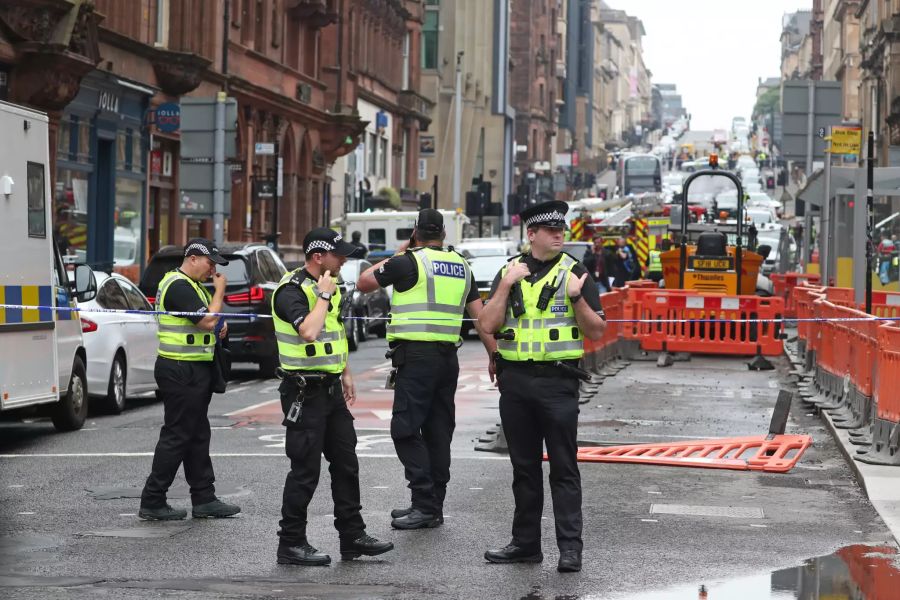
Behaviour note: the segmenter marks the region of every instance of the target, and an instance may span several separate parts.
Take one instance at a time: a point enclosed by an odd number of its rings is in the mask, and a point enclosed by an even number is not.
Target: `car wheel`
[[[85,364],[77,355],[74,360],[72,373],[67,391],[54,408],[51,417],[53,424],[58,431],[71,431],[80,429],[85,421],[88,410],[88,393]]]
[[[366,341],[368,337],[367,332],[367,328],[370,322],[363,318],[357,320],[356,325],[359,331],[358,334],[358,341],[362,342]],[[369,317],[367,312],[361,315],[363,317]]]
[[[353,323],[350,328],[350,334],[347,339],[349,351],[357,351],[359,344],[359,328],[356,323]]]
[[[124,355],[120,352],[115,357],[111,368],[107,394],[104,404],[106,411],[111,414],[119,414],[124,410],[126,402],[126,381],[127,373]]]

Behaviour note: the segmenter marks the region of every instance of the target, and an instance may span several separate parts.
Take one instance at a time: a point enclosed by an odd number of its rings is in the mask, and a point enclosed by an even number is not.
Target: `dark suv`
[[[219,246],[220,253],[230,264],[217,268],[228,279],[222,312],[248,314],[271,315],[271,297],[286,269],[278,255],[267,246],[259,244]],[[227,344],[232,362],[253,362],[259,364],[261,377],[273,377],[279,362],[272,318],[255,319],[226,317],[228,328]],[[159,283],[165,274],[181,265],[183,248],[179,246],[165,246],[152,256],[142,276],[139,288],[153,303]],[[206,286],[212,293],[212,283]]]

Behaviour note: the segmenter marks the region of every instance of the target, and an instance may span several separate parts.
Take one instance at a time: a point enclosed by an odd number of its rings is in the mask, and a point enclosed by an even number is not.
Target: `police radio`
[[[511,286],[508,298],[509,307],[512,313],[513,317],[518,318],[525,314],[526,310],[525,309],[523,294],[520,283],[517,282]]]
[[[556,274],[552,283],[545,283],[541,290],[537,304],[538,310],[542,311],[546,310],[551,300],[554,296],[561,284],[556,282],[560,275]]]

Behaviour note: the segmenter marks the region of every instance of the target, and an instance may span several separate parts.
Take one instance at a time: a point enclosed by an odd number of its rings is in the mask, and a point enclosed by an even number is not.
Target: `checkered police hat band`
[[[305,250],[306,254],[315,250],[323,250],[327,252],[335,250],[335,246],[325,241],[318,240],[311,242]]]
[[[195,244],[191,244],[185,248],[185,255],[192,250],[196,250],[200,251],[203,255],[211,255],[208,249],[205,245],[197,243],[193,243]]]
[[[534,224],[554,221],[561,222],[565,222],[565,215],[557,211],[552,211],[554,212],[542,213],[533,216],[526,221],[527,226]]]

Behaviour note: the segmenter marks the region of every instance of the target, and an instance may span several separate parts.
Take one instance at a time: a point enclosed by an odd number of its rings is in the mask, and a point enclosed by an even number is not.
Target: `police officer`
[[[211,431],[207,415],[215,375],[214,354],[218,316],[197,314],[190,316],[159,315],[158,337],[159,341],[158,356],[155,366],[155,377],[164,409],[164,421],[154,455],[151,472],[142,491],[139,518],[147,520],[178,520],[186,518],[186,511],[173,508],[166,503],[166,494],[181,464],[190,489],[194,518],[213,518],[230,517],[240,512],[240,507],[217,500],[214,488],[214,474],[209,452]],[[156,307],[158,311],[213,313],[221,312],[226,283],[225,275],[216,272],[216,266],[228,264],[211,241],[204,239],[191,239],[186,246],[181,267],[167,273],[160,282],[156,296]],[[215,293],[212,297],[202,283],[212,278]],[[223,339],[227,333],[227,325],[222,325],[218,335]]]
[[[582,541],[581,481],[576,459],[579,385],[577,364],[583,353],[584,336],[596,339],[602,335],[605,325],[597,287],[582,264],[562,251],[567,203],[552,200],[530,207],[521,214],[531,246],[530,253],[515,258],[496,275],[490,297],[479,320],[485,332],[497,332],[499,357],[495,360],[500,393],[500,414],[513,468],[513,491],[515,502],[511,542],[503,548],[488,550],[484,558],[493,563],[541,562],[541,517],[543,505],[542,456],[545,442],[550,464],[549,477],[560,557],[557,571],[573,572],[581,569]]]
[[[336,529],[339,535],[342,560],[351,560],[362,555],[373,556],[393,550],[393,543],[380,541],[366,534],[360,503],[359,465],[355,450],[357,439],[349,407],[356,399],[354,383],[347,365],[348,347],[344,326],[340,319],[343,297],[336,285],[334,276],[356,248],[344,241],[339,233],[327,228],[319,228],[308,232],[303,243],[306,259],[306,267],[284,275],[273,295],[273,317],[283,382],[279,388],[286,429],[286,453],[291,462],[291,469],[285,481],[277,558],[279,564],[323,566],[331,563],[330,557],[309,544],[306,533],[308,507],[319,481],[322,454],[329,463]]]
[[[413,247],[368,269],[359,279],[358,288],[364,292],[393,285],[391,316],[387,332],[395,378],[394,404],[391,425],[391,435],[411,492],[411,506],[392,510],[392,527],[405,530],[437,527],[443,523],[443,507],[450,474],[450,446],[455,425],[455,395],[459,371],[457,353],[465,310],[476,320],[483,306],[467,260],[453,250],[441,247],[445,236],[443,215],[435,209],[425,209],[419,212],[411,241]],[[489,354],[496,348],[493,338],[481,335]]]
[[[648,279],[649,279],[657,283],[663,278],[663,268],[661,258],[661,254],[671,249],[671,241],[665,238],[661,243],[660,247],[649,251],[648,270]]]

